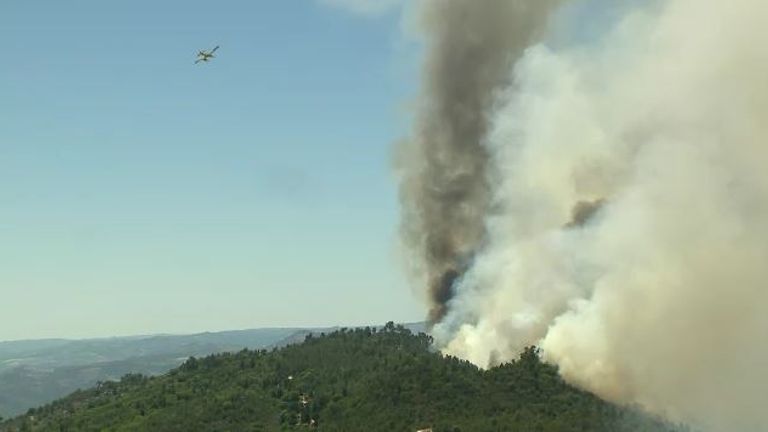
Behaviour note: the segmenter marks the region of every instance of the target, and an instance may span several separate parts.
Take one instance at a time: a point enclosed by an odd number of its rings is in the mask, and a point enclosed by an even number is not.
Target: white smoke
[[[487,241],[458,285],[445,317],[433,332],[446,351],[484,366],[515,357],[525,345],[540,344],[547,360],[557,364],[565,378],[614,401],[640,404],[651,410],[716,431],[768,431],[768,417],[762,412],[768,404],[768,35],[768,3],[764,0],[665,0],[638,4],[625,11],[609,32],[580,44],[555,48],[542,44],[530,47],[511,73],[513,83],[501,96],[485,147],[491,153],[493,210],[486,219]],[[586,203],[590,211],[577,216]]]

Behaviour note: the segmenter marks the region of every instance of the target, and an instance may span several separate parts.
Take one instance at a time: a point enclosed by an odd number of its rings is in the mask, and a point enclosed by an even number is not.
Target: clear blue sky
[[[405,281],[396,257],[397,198],[390,168],[391,143],[407,131],[407,104],[417,82],[416,49],[402,40],[396,11],[366,17],[310,0],[233,1],[165,0],[106,1],[102,0],[6,0],[0,6],[0,328],[0,339],[105,336],[165,332],[177,333],[256,327],[378,323],[421,319],[424,309]],[[193,66],[196,50],[222,45],[213,63]]]

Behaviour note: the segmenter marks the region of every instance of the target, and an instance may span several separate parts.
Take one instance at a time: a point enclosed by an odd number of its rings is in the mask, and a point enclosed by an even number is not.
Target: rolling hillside
[[[0,342],[0,415],[6,417],[23,413],[30,408],[38,406],[64,396],[78,389],[91,387],[100,381],[116,380],[127,373],[138,373],[149,375],[163,373],[179,365],[190,356],[203,356],[224,351],[238,351],[244,348],[256,349],[285,344],[292,340],[292,336],[304,329],[276,328],[181,335],[161,335],[82,340],[51,339],[47,340]]]
[[[190,359],[178,368],[164,375],[153,377],[130,375],[117,382],[103,383],[93,389],[81,391],[0,425],[0,431],[276,431],[313,429],[331,431],[412,431],[429,428],[438,431],[545,431],[667,432],[680,429],[633,409],[615,406],[568,385],[559,377],[555,368],[541,362],[534,347],[527,349],[517,361],[484,371],[469,363],[433,352],[428,335],[413,335],[408,329],[390,323],[383,329],[342,329],[331,334],[309,335],[304,343],[271,350],[250,350]]]

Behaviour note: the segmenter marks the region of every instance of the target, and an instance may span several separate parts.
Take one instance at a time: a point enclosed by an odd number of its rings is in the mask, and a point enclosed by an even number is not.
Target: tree
[[[25,418],[21,426],[20,431],[23,432],[31,432],[32,430],[32,424],[30,419],[29,418]]]
[[[615,406],[568,385],[558,376],[556,367],[541,362],[537,348],[528,347],[516,361],[483,371],[468,362],[443,355],[434,349],[427,334],[415,335],[389,321],[379,333],[361,327],[308,338],[303,342],[270,351],[246,351],[190,359],[171,373],[154,377],[129,375],[119,382],[104,383],[98,388],[78,392],[35,411],[34,420],[26,415],[3,425],[3,430],[19,430],[25,420],[30,423],[26,430],[74,431],[79,430],[159,430],[167,432],[185,432],[191,430],[298,430],[297,423],[307,426],[314,420],[325,430],[370,431],[416,430],[430,425],[437,432],[509,430],[559,432],[639,432],[643,431],[670,432],[679,430],[639,412]]]

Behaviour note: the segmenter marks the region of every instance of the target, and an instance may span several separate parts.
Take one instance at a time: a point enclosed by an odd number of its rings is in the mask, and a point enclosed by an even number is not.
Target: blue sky
[[[419,51],[413,41],[403,38],[400,9],[407,0],[162,0],[107,1],[99,0],[10,0],[0,3],[0,205],[0,340],[48,337],[91,337],[166,332],[181,333],[267,326],[347,325],[420,320],[425,308],[406,282],[397,255],[398,198],[390,167],[392,143],[407,133],[410,115],[409,103],[417,92]],[[556,45],[598,37],[619,9],[648,0],[575,0],[557,20]],[[197,50],[222,45],[212,64],[193,65]]]
[[[398,13],[378,10],[363,16],[311,0],[218,2],[190,0],[107,2],[101,0],[9,0],[0,5],[0,230],[0,340],[47,337],[88,337],[164,332],[190,332],[255,327],[379,323],[389,320],[419,320],[424,308],[405,282],[396,254],[397,198],[390,167],[391,143],[407,132],[407,100],[414,94],[417,74],[416,48],[401,39]],[[214,63],[193,66],[196,50],[221,45]]]

